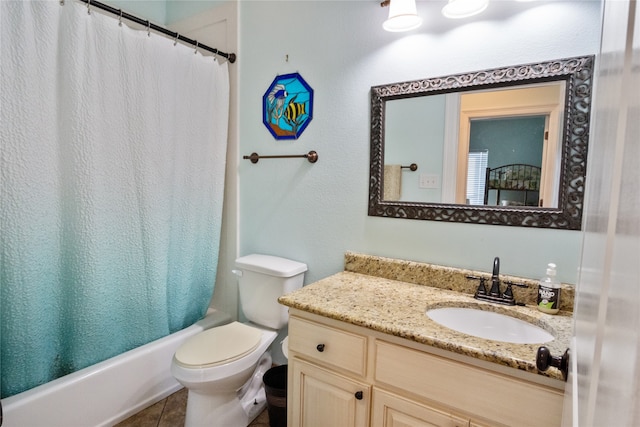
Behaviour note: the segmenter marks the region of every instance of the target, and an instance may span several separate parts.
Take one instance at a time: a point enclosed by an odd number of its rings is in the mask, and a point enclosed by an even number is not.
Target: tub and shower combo
[[[3,427],[110,426],[182,387],[170,374],[172,356],[187,338],[232,319],[216,311],[183,330],[206,312],[215,281],[220,240],[229,111],[229,64],[156,32],[139,31],[117,23],[118,16],[94,12],[99,2],[0,1],[0,24],[3,105],[0,132],[2,143],[2,176],[0,196],[2,208],[2,295],[1,326]],[[104,355],[121,354],[95,364]],[[163,339],[151,340],[175,330]]]
[[[176,350],[188,338],[207,329],[226,323],[231,320],[227,314],[219,311],[210,311],[207,316],[190,327],[71,374],[2,400],[3,416],[3,427],[76,426],[111,426],[121,421],[182,388],[170,373],[171,361]]]

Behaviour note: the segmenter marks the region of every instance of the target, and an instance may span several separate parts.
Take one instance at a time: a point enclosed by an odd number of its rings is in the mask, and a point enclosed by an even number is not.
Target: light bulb
[[[488,6],[490,0],[449,0],[447,5],[443,6],[442,13],[443,15],[448,18],[456,19],[469,17],[483,12]]]
[[[389,7],[389,15],[387,20],[383,23],[383,27],[386,31],[397,32],[408,31],[419,27],[423,21],[417,14],[417,10],[415,0],[391,0]]]

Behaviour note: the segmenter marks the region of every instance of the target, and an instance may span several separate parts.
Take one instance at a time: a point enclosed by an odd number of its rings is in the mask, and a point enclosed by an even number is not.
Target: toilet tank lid
[[[307,266],[306,264],[280,257],[260,254],[252,254],[236,259],[235,266],[239,268],[278,277],[291,277],[307,271]]]

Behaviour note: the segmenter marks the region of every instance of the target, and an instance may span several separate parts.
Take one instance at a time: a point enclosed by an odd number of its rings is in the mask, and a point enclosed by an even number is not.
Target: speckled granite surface
[[[564,312],[554,316],[543,313],[530,306],[504,306],[478,301],[457,286],[464,287],[463,282],[450,283],[448,270],[456,270],[424,264],[399,261],[400,269],[395,272],[386,258],[378,265],[376,257],[349,253],[345,256],[346,264],[345,271],[321,280],[280,298],[279,302],[284,305],[403,338],[445,350],[533,373],[538,373],[535,363],[536,350],[541,344],[514,344],[478,338],[458,332],[440,325],[425,315],[427,309],[442,307],[471,307],[503,313],[536,324],[554,335],[555,339],[545,344],[554,355],[562,355],[568,346],[572,329],[572,313]],[[561,374],[557,369],[552,368],[540,374],[561,380]],[[428,286],[411,281],[421,281],[426,278]],[[455,291],[444,289],[450,285]],[[384,277],[393,274],[394,279]],[[369,274],[361,273],[364,268]],[[457,274],[462,270],[452,271]]]
[[[345,255],[345,271],[358,273],[416,284],[424,285],[461,292],[473,295],[478,285],[478,281],[466,279],[468,275],[487,278],[487,288],[490,284],[491,271],[478,271],[454,268],[436,265],[361,254],[348,251]],[[537,298],[537,279],[530,279],[500,274],[500,280],[526,284],[528,288],[513,287],[513,291],[516,301],[529,305],[535,305]],[[575,290],[574,285],[562,284],[560,309],[564,311],[573,311]],[[493,268],[489,264],[488,269]]]

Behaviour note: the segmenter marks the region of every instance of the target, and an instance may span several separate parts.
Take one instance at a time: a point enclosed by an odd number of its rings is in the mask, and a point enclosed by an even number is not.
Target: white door
[[[571,355],[578,369],[570,374],[565,398],[564,427],[637,426],[640,418],[640,118],[640,16],[636,0],[605,0],[601,50],[596,60],[596,74],[593,117],[590,141],[586,191],[583,250],[575,306],[575,337]]]

